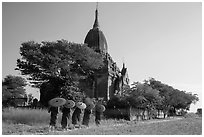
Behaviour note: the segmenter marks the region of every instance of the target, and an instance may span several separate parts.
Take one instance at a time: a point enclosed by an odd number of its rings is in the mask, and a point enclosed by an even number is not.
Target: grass
[[[50,113],[45,109],[31,109],[13,108],[7,108],[3,110],[2,115],[2,121],[6,123],[15,124],[20,124],[33,125],[37,125],[41,124],[48,125],[50,120]],[[96,116],[92,115],[90,121],[90,125],[94,125],[95,123],[95,117]],[[61,111],[58,115],[57,127],[58,126],[60,126],[61,118]],[[105,120],[102,122],[107,123],[111,121],[111,123],[117,122],[118,121],[113,119],[111,120]]]
[[[43,109],[26,109],[18,108],[20,109],[16,108],[5,108],[7,109],[3,109],[2,116],[2,121],[7,123],[18,124],[25,124],[29,125],[44,124],[49,123],[50,115],[47,110]]]
[[[133,121],[129,122],[125,121],[121,121],[116,124],[108,124],[103,124],[99,127],[91,127],[88,129],[84,129],[76,130],[69,132],[60,132],[48,133],[50,134],[63,135],[61,134],[67,135],[65,134],[74,135],[201,135],[202,133],[202,122],[201,118],[185,118],[181,119],[171,118],[173,119],[161,120],[151,120],[135,122]]]
[[[191,114],[186,115],[186,118],[177,117],[175,118],[159,119],[155,120],[135,121],[117,120],[113,119],[103,120],[101,122],[101,126],[97,127],[94,122],[94,117],[93,115],[90,122],[90,126],[88,129],[84,128],[67,132],[55,131],[57,132],[48,132],[48,127],[49,123],[50,115],[47,110],[19,109],[4,109],[2,113],[2,134],[12,134],[16,135],[23,134],[53,134],[61,135],[63,134],[68,135],[72,134],[73,135],[126,135],[181,135],[202,135],[202,117],[198,117],[197,115]],[[60,113],[57,126],[60,127],[61,113]]]

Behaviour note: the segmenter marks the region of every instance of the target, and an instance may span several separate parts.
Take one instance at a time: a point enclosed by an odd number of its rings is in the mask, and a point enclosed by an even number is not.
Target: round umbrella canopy
[[[86,108],[86,104],[82,102],[78,102],[76,103],[76,107],[77,107],[81,109],[85,109]]]
[[[96,108],[96,110],[100,112],[104,112],[105,110],[105,106],[103,105],[97,105]]]
[[[87,97],[88,98],[85,98],[84,102],[86,105],[94,102],[93,101],[91,98]]]
[[[67,101],[63,98],[54,98],[49,101],[49,105],[53,106],[54,107],[58,107],[63,106],[66,102]]]
[[[71,100],[67,100],[64,106],[67,108],[73,108],[75,106],[75,102]]]
[[[86,108],[90,110],[94,108],[95,107],[93,103],[86,104],[87,107]]]

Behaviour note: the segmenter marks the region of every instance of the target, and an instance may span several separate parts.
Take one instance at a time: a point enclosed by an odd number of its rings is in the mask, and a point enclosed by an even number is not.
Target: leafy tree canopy
[[[7,76],[6,76],[2,82],[2,99],[3,105],[7,105],[6,106],[10,105],[11,101],[10,103],[11,98],[22,98],[26,95],[25,88],[25,87],[27,84],[25,79],[19,76],[15,76],[9,75]]]
[[[150,78],[149,80],[145,80],[144,83],[135,82],[133,83],[131,88],[129,87],[130,88],[127,87],[122,96],[119,96],[113,99],[109,102],[109,106],[116,106],[121,103],[124,107],[131,106],[136,108],[149,109],[155,108],[157,109],[164,110],[164,112],[172,111],[174,114],[176,109],[179,109],[188,110],[190,106],[190,104],[195,103],[199,100],[196,94],[193,94],[189,92],[183,91],[181,91],[161,82],[154,79],[155,78]]]
[[[134,107],[146,108],[155,107],[160,105],[162,100],[164,99],[160,96],[160,95],[158,90],[154,89],[145,83],[144,84],[137,82],[135,82],[131,85],[133,85],[131,89],[132,89],[132,91],[129,96],[129,100],[133,102],[130,104],[134,104],[136,106]]]
[[[94,73],[94,72],[98,70],[104,66],[104,62],[103,58],[104,58],[101,54],[97,53],[92,49],[83,44],[72,43],[65,40],[59,40],[55,42],[45,42],[37,43],[33,41],[24,42],[20,48],[20,53],[22,58],[17,60],[17,67],[16,69],[21,71],[22,75],[27,75],[30,82],[34,87],[40,87],[43,83],[47,83],[43,86],[46,91],[46,85],[52,85],[52,87],[48,87],[50,92],[47,94],[53,94],[54,96],[58,96],[68,91],[69,90],[79,91],[78,86],[80,79],[87,79],[91,77]],[[50,91],[51,89],[56,91]]]
[[[191,103],[196,103],[198,100],[198,98],[196,94],[193,94],[185,91],[181,91],[161,82],[154,79],[155,78],[151,78],[148,80],[146,80],[146,84],[147,82],[153,89],[157,89],[162,97],[164,97],[163,106],[164,109],[165,107],[169,109],[171,108],[176,109],[189,109]]]
[[[20,47],[20,53],[22,57],[22,58],[17,60],[17,69],[21,71],[23,75],[28,75],[29,77],[30,75],[29,80],[33,80],[33,82],[34,86],[38,86],[38,83],[43,81],[47,81],[51,79],[55,79],[68,80],[70,82],[74,80],[75,82],[76,75],[84,76],[86,77],[90,75],[94,72],[94,70],[98,69],[103,66],[103,60],[101,55],[95,52],[90,48],[82,44],[78,44],[69,42],[65,40],[59,40],[56,42],[45,42],[37,43],[33,41],[26,42],[22,43],[22,47]]]

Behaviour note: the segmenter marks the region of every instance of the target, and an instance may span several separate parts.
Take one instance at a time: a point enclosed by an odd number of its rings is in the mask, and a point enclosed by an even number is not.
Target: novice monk
[[[80,108],[76,107],[72,115],[72,124],[76,126],[74,127],[78,126],[80,129],[81,123],[80,125],[81,120],[81,116],[82,110]]]
[[[67,130],[67,127],[68,121],[70,125],[71,118],[70,120],[71,116],[71,108],[68,108],[63,106],[62,111],[62,116],[61,125],[63,130]]]
[[[98,127],[100,125],[101,117],[102,114],[101,111],[100,111],[96,109],[95,112],[95,122]]]
[[[50,128],[49,126],[50,130],[54,130],[56,128],[56,124],[58,112],[58,107],[53,107],[51,106],[48,111],[50,114],[51,112],[50,124]]]
[[[84,125],[88,127],[89,126],[90,116],[92,112],[92,110],[87,108],[84,110],[84,115],[82,125]]]
[[[103,104],[102,100],[99,100],[96,105],[95,108],[95,122],[98,127],[100,124],[101,119],[103,112],[105,109],[105,107],[101,104]]]

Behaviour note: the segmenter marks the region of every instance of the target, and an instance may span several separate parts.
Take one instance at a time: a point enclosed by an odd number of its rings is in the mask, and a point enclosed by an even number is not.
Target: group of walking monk
[[[94,106],[94,103],[89,101],[90,102],[84,101],[86,102],[75,102],[70,100],[66,100],[66,102],[71,103],[67,105],[68,104],[61,105],[63,106],[54,105],[55,103],[51,104],[48,111],[50,114],[50,121],[49,130],[52,131],[56,129],[57,118],[58,116],[59,111],[61,111],[62,112],[61,127],[63,131],[72,130],[70,129],[77,128],[81,128],[82,126],[87,127],[89,127],[89,123],[93,109],[95,113],[95,123],[98,127],[100,124],[102,114],[105,109],[106,108],[102,105],[102,101],[97,101]],[[56,103],[59,103],[61,101],[59,100],[55,100]],[[83,120],[82,118],[83,115]],[[73,110],[73,114],[72,112]]]

